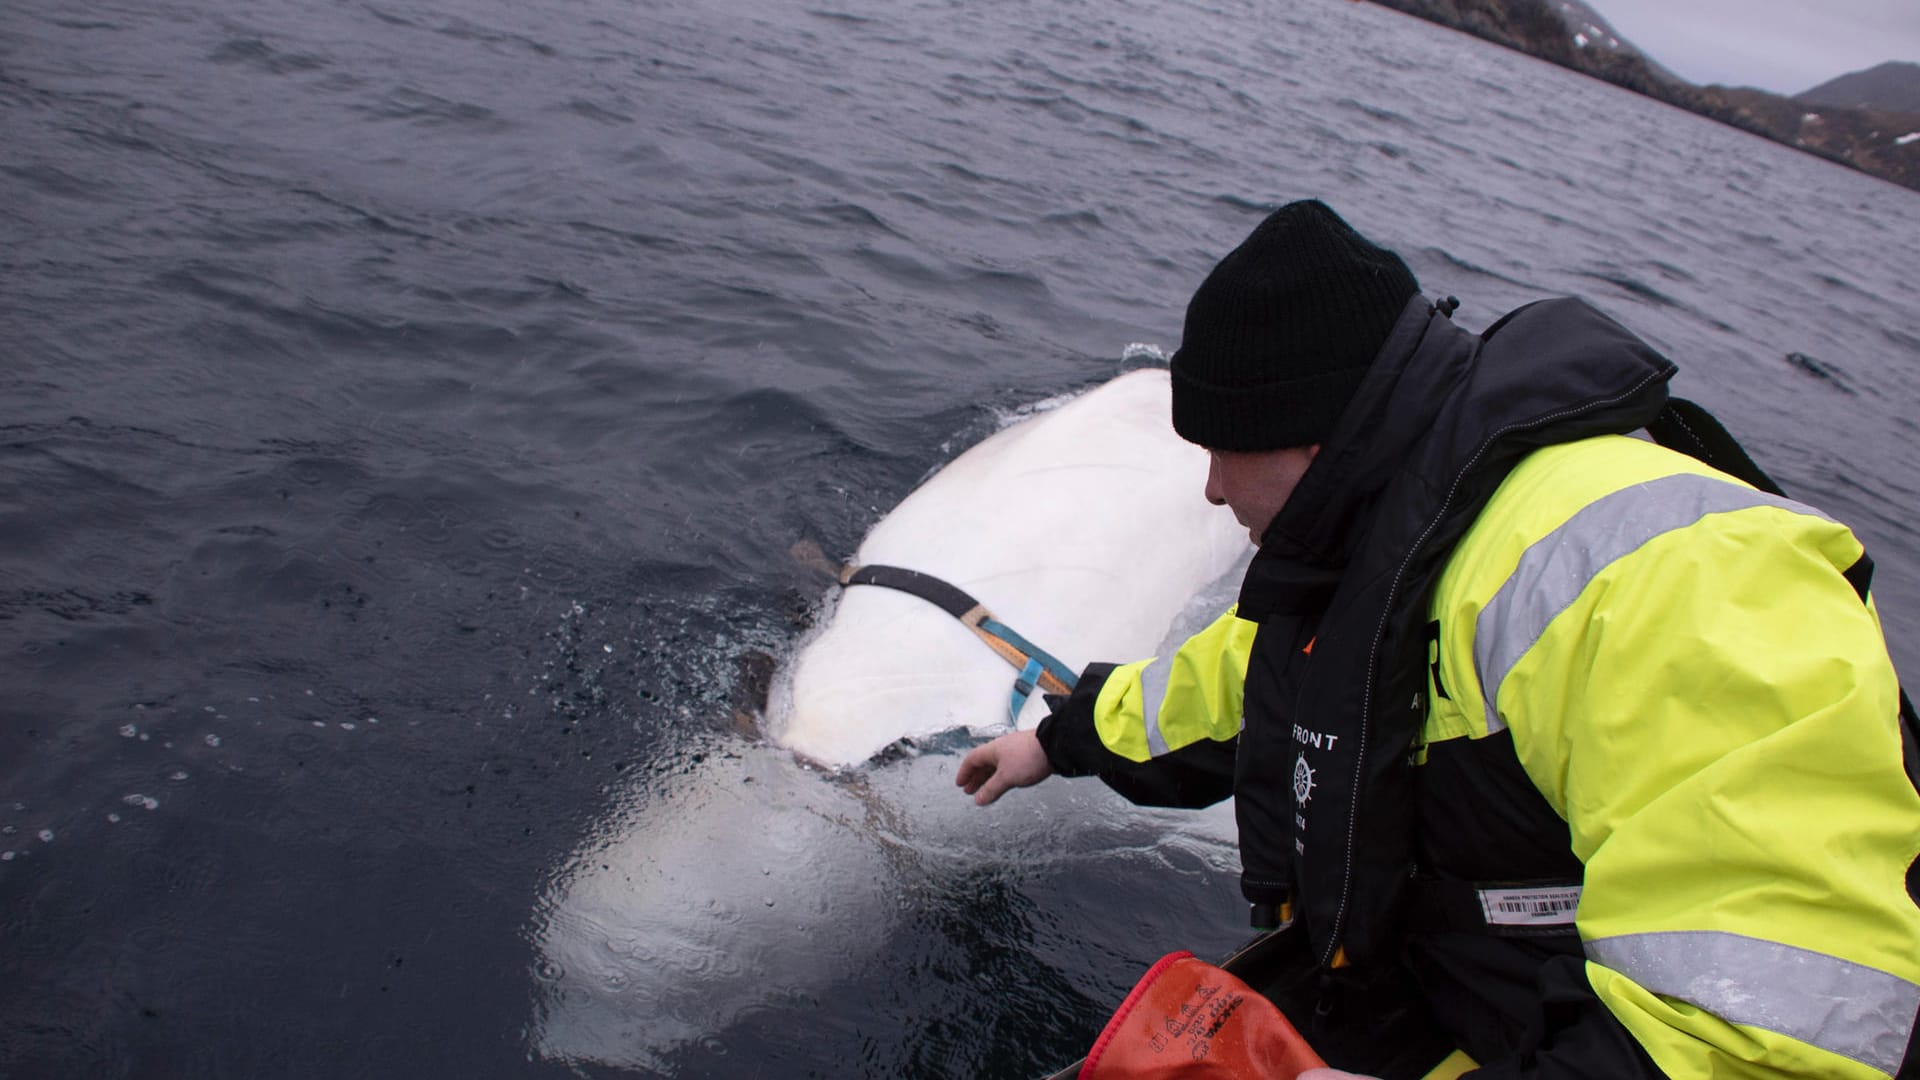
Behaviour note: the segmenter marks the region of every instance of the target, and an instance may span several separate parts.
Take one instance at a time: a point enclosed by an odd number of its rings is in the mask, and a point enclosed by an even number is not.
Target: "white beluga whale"
[[[1014,668],[950,613],[914,594],[856,584],[832,596],[825,624],[780,667],[765,726],[770,742],[718,738],[688,751],[684,770],[639,781],[555,873],[532,919],[541,987],[530,1042],[543,1057],[671,1072],[674,1052],[723,1031],[746,1015],[814,994],[883,956],[887,940],[930,880],[987,865],[1022,866],[1139,859],[1225,881],[1235,868],[1230,807],[1194,813],[1133,808],[1096,783],[1042,785],[981,811],[953,787],[954,756],[927,754],[867,765],[873,754],[903,740],[962,728],[985,734],[1007,726]],[[1167,372],[1145,368],[1011,424],[941,468],[870,530],[854,562],[896,566],[932,575],[971,595],[1003,622],[1077,671],[1089,661],[1140,659],[1197,629],[1229,603],[1250,546],[1231,514],[1205,503],[1206,454],[1172,434]],[[1034,692],[1017,720],[1035,725],[1046,711]]]
[[[1230,515],[1205,503],[1206,453],[1176,436],[1170,425],[1169,378],[1165,370],[1145,369],[1123,375],[1053,410],[1001,430],[939,471],[871,529],[854,562],[895,566],[933,576],[980,600],[1000,621],[1077,671],[1093,660],[1130,660],[1150,655],[1183,605],[1248,552],[1247,536]],[[825,630],[803,648],[776,689],[771,713],[777,742],[821,762],[855,765],[897,739],[962,727],[983,728],[1006,720],[1012,674],[1005,662],[956,619],[943,616],[924,599],[886,587],[848,588]],[[1036,693],[1021,712],[1021,726],[1037,724],[1047,711]]]

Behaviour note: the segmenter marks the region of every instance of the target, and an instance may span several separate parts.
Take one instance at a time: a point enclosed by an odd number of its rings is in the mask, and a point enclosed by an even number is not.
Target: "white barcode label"
[[[1581,886],[1556,886],[1539,888],[1484,889],[1479,891],[1484,917],[1490,926],[1527,926],[1572,925],[1582,892]]]

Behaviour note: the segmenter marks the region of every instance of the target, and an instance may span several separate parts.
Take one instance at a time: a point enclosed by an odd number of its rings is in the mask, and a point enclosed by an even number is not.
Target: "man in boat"
[[[956,781],[981,804],[1052,775],[1095,775],[1137,803],[1197,807],[1235,796],[1245,892],[1258,927],[1282,926],[1297,942],[1296,971],[1273,996],[1329,1065],[1376,1077],[1920,1077],[1920,791],[1920,749],[1868,592],[1872,565],[1848,528],[1782,495],[1702,410],[1667,396],[1673,365],[1615,322],[1574,298],[1532,303],[1473,336],[1427,299],[1402,261],[1311,200],[1281,207],[1215,268],[1192,298],[1172,372],[1174,429],[1212,453],[1205,497],[1231,509],[1259,546],[1235,608],[1169,657],[1090,668],[1036,731],[1008,734],[968,754]]]

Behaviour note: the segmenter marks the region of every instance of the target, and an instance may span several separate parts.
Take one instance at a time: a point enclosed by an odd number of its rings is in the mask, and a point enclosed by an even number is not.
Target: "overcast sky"
[[[1753,86],[1788,94],[1801,92],[1832,78],[1889,60],[1920,61],[1920,0],[1587,0],[1617,31],[1657,61],[1692,82]]]

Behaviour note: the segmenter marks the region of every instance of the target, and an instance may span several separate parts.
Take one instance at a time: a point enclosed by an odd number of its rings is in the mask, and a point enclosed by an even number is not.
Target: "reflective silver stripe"
[[[1140,684],[1145,731],[1150,757],[1156,758],[1169,753],[1169,747],[1159,723],[1160,710],[1170,681],[1174,654],[1153,659],[1140,673]]]
[[[1569,608],[1601,570],[1659,536],[1692,525],[1708,515],[1770,505],[1831,521],[1811,507],[1721,479],[1693,474],[1677,474],[1614,491],[1581,509],[1554,531],[1529,546],[1516,567],[1476,619],[1474,649],[1489,734],[1505,729],[1496,707],[1497,693],[1505,678],[1560,613]]]
[[[1681,931],[1618,936],[1586,942],[1587,958],[1628,977],[1649,991],[1693,1004],[1729,1022],[1774,1032],[1878,1069],[1890,1075],[1899,1070],[1920,1006],[1920,986],[1880,970],[1801,948],[1725,932]]]

